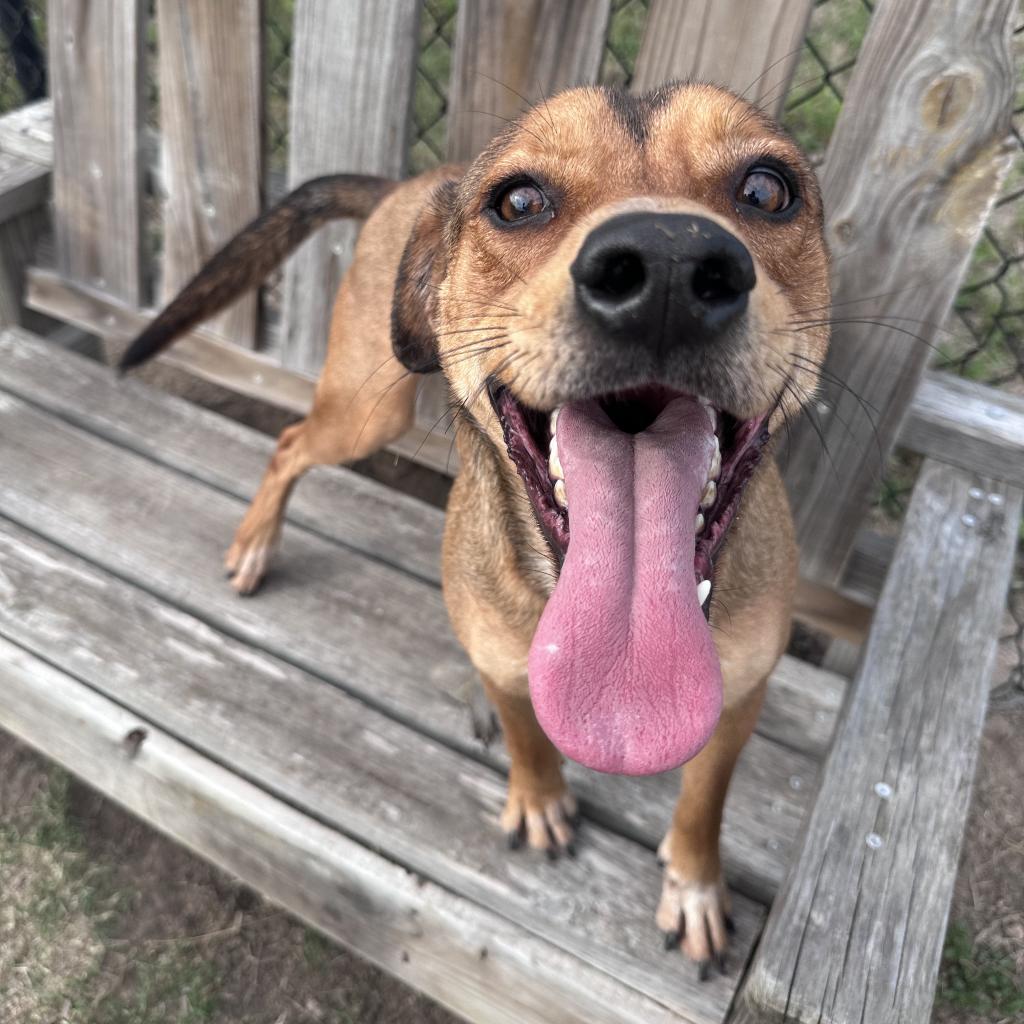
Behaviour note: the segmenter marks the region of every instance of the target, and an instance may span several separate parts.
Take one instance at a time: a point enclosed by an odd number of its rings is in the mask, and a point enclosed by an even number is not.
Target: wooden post
[[[293,187],[317,175],[346,171],[400,177],[405,167],[406,137],[415,65],[419,6],[415,0],[298,0],[295,13],[290,110],[289,185]],[[329,226],[306,243],[286,266],[281,359],[286,366],[312,375],[318,374],[326,347],[331,304],[342,271],[349,261],[358,227],[352,221]]]
[[[137,307],[142,302],[141,265],[142,231],[141,187],[142,166],[140,141],[143,117],[143,47],[144,5],[138,0],[49,0],[48,9],[51,86],[54,105],[55,159],[53,180],[57,269],[67,278],[106,292]]]
[[[460,0],[449,102],[448,151],[451,160],[472,159],[505,123],[533,103],[569,86],[595,81],[600,70],[611,0]]]
[[[672,79],[695,78],[730,88],[777,117],[780,111],[798,59],[814,0],[693,0],[684,4],[676,0],[652,0],[632,83],[634,91],[647,90]]]
[[[832,308],[816,311],[811,317],[835,318],[826,374],[841,381],[856,395],[830,388],[794,431],[788,454],[782,456],[798,525],[803,576],[824,584],[837,584],[862,517],[877,489],[881,465],[892,446],[974,246],[1011,160],[1007,137],[1016,78],[1009,44],[1015,12],[1015,0],[883,0],[876,8],[829,150],[822,182],[836,279]]]
[[[158,4],[160,99],[164,201],[163,299],[169,299],[230,236],[259,214],[261,202],[262,161],[261,0],[235,0],[230,5],[206,0],[161,0]],[[209,323],[208,328],[226,339],[250,349],[256,345],[258,296],[248,295]]]

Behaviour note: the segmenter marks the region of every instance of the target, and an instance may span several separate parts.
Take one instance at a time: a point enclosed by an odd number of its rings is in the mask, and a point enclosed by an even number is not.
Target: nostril
[[[739,269],[733,261],[722,257],[708,257],[696,265],[691,280],[691,286],[696,297],[701,301],[709,305],[731,302],[750,289]]]
[[[600,297],[620,301],[627,299],[641,291],[647,278],[643,262],[635,253],[622,252],[608,255],[602,262],[597,272],[587,284],[590,291]]]

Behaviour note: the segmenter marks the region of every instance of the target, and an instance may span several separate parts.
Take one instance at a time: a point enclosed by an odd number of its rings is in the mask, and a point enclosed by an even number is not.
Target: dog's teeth
[[[695,520],[695,533],[699,534],[703,529],[705,524],[705,520],[703,514],[697,513]]]
[[[715,500],[717,488],[714,480],[708,480],[706,484],[700,500],[700,507],[706,509],[710,507]]]
[[[552,438],[553,443],[556,432],[557,419],[560,411],[560,407],[554,410],[550,415],[549,420],[550,431]]]
[[[697,595],[699,604],[702,608],[710,594],[712,585],[710,580],[702,580],[697,586]]]
[[[716,445],[708,475],[710,479],[716,480],[719,476],[721,468],[721,455],[717,443]]]
[[[564,472],[559,457],[556,437],[552,437],[549,452],[549,474],[552,480],[564,480]]]
[[[554,489],[554,497],[557,504],[564,509],[568,509],[568,503],[566,489],[564,480],[559,479],[555,482]]]

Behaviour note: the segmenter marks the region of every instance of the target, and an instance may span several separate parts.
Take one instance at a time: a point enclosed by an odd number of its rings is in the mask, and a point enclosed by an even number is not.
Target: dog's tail
[[[397,182],[377,177],[351,174],[339,174],[314,179],[304,183],[243,229],[206,263],[181,291],[130,345],[120,360],[118,370],[125,371],[141,364],[161,351],[179,336],[224,308],[241,295],[257,286],[305,239],[327,221],[346,217],[365,218],[382,199],[397,186]]]

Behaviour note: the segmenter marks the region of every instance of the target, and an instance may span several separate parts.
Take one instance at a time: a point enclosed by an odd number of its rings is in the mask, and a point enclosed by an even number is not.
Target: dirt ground
[[[0,1024],[441,1024],[454,1018],[348,952],[333,945],[0,733]],[[939,1024],[1024,1021],[1024,804],[1019,793],[1024,755],[1024,709],[1010,701],[990,713],[954,906],[935,1021]],[[287,417],[158,369],[159,382],[271,433],[280,429]],[[429,474],[383,456],[363,469],[440,504],[446,486]]]

